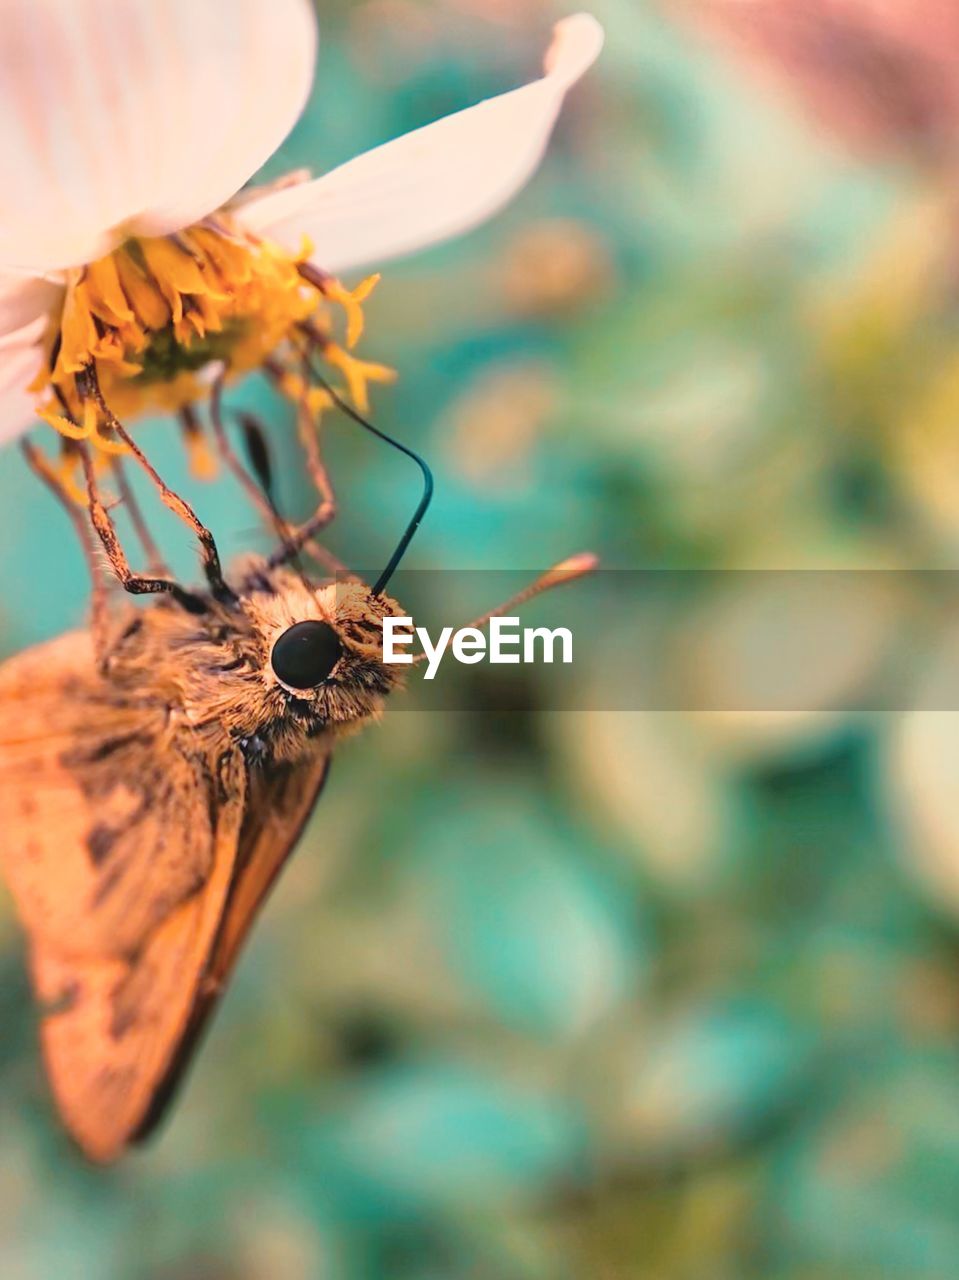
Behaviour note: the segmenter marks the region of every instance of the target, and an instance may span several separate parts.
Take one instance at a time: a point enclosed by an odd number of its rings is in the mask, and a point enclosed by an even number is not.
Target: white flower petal
[[[41,317],[46,317],[62,292],[62,286],[38,277],[0,272],[0,344],[6,335],[12,334]]]
[[[41,368],[42,350],[37,344],[37,322],[33,322],[23,332],[18,341],[12,334],[0,341],[0,443],[6,442],[25,432],[36,420],[35,408],[38,397],[26,390]]]
[[[333,272],[406,254],[470,229],[500,209],[522,186],[539,164],[566,90],[590,67],[603,45],[602,27],[591,15],[579,14],[558,22],[545,62],[544,78],[433,123],[364,154],[320,178],[248,203],[240,211],[245,226],[294,250],[305,233],[312,241],[318,266]]]
[[[0,334],[0,350],[9,351],[19,347],[34,346],[38,348],[46,331],[48,321],[47,316],[43,314],[38,316],[19,327]]]
[[[109,250],[121,233],[165,234],[198,219],[228,199],[274,151],[296,119],[309,92],[315,59],[316,27],[310,0],[3,0],[0,46],[0,169],[5,179],[0,211],[0,264],[41,271],[81,264]]]

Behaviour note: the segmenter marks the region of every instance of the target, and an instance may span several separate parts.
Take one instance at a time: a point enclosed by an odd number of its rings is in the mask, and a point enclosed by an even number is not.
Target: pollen
[[[299,367],[309,346],[303,334],[325,335],[318,355],[341,374],[357,409],[367,408],[369,383],[391,381],[395,371],[351,354],[363,331],[363,305],[380,278],[371,275],[352,290],[309,264],[309,244],[294,256],[241,230],[224,214],[169,237],[129,239],[107,256],[68,274],[63,302],[47,328],[45,368],[29,389],[38,396],[37,414],[67,439],[84,441],[107,454],[126,452],[126,444],[113,437],[109,414],[124,419],[146,412],[181,412],[207,397],[212,380],[220,375],[229,380],[256,369]],[[315,415],[327,404],[325,394],[290,372],[277,384],[299,403],[307,402]],[[186,435],[194,472],[209,475],[213,469],[202,439]],[[93,371],[100,394],[96,400],[85,391],[87,370]],[[342,314],[343,346],[334,339],[338,312]]]

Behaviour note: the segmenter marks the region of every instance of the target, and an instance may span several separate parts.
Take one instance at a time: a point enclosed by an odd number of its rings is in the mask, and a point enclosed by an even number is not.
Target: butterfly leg
[[[82,395],[92,395],[107,423],[141,468],[145,471],[157,488],[162,502],[192,529],[200,542],[203,568],[214,598],[225,603],[235,603],[235,594],[224,580],[218,552],[211,531],[204,526],[188,503],[166,485],[153,466],[105,401],[97,379],[95,367],[91,363],[77,379]]]
[[[296,533],[283,518],[273,499],[269,463],[262,429],[258,421],[250,414],[241,414],[241,421],[249,439],[256,443],[256,450],[261,460],[254,477],[238,458],[226,432],[222,409],[223,374],[213,384],[210,403],[210,414],[215,444],[221,459],[243,488],[251,503],[267,526],[274,529],[283,544],[282,552],[286,552],[291,546]],[[346,568],[341,562],[312,538],[308,538],[289,552],[291,558],[301,547],[333,573],[343,572]]]
[[[241,486],[260,517],[269,526],[275,528],[281,538],[286,537],[287,527],[270,499],[271,481],[266,463],[261,468],[262,474],[258,473],[259,483],[239,459],[229,439],[223,419],[222,404],[223,374],[221,374],[212,387],[210,405],[210,415],[215,444],[221,460]]]
[[[65,487],[61,477],[45,455],[24,439],[20,446],[27,464],[61,504],[73,525],[87,564],[91,582],[91,624],[97,652],[105,652],[108,621],[106,587],[96,558],[94,541],[88,525],[77,502],[73,500]]]
[[[150,574],[155,576],[170,577],[170,571],[163,558],[157,545],[150,532],[143,516],[142,511],[124,471],[121,458],[114,455],[110,459],[112,471],[123,506],[127,511],[137,537],[146,556]]]
[[[136,575],[131,570],[112,520],[101,498],[89,449],[84,443],[79,446],[86,484],[90,518],[113,572],[126,591],[132,594],[148,594],[169,593],[188,611],[196,613],[207,611],[202,599],[185,590],[172,580],[165,577]]]
[[[306,405],[301,403],[298,412],[298,433],[310,477],[319,496],[320,501],[313,515],[297,528],[290,531],[285,545],[269,559],[268,564],[272,568],[287,562],[308,544],[312,545],[312,538],[335,519],[337,511],[335,494],[326,467],[321,458],[313,417]],[[336,562],[336,571],[342,570],[343,566]]]

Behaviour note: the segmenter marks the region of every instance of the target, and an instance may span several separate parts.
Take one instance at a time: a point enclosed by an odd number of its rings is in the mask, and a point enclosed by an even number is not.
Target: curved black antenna
[[[375,596],[381,595],[403,557],[430,504],[434,489],[434,480],[430,468],[421,456],[368,421],[343,399],[333,388],[314,368],[312,372],[314,380],[324,388],[338,408],[355,422],[414,461],[420,469],[424,483],[423,493],[416,509],[391,558],[373,586],[371,594]]]

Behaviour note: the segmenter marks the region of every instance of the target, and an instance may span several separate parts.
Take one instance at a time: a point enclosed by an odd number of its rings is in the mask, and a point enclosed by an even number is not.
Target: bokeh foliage
[[[904,715],[703,716],[510,706],[489,674],[464,672],[458,711],[418,711],[415,688],[381,726],[344,746],[320,808],[263,919],[171,1123],[151,1146],[108,1173],[84,1168],[56,1130],[40,1077],[20,939],[8,908],[0,919],[0,1271],[12,1280],[273,1280],[563,1280],[949,1280],[959,1258],[959,861],[956,727]],[[610,40],[602,61],[571,99],[543,172],[509,211],[472,237],[389,270],[368,312],[367,350],[401,369],[401,382],[376,394],[378,418],[421,448],[437,467],[438,500],[410,556],[418,568],[537,567],[587,545],[613,567],[950,567],[959,544],[959,394],[954,207],[946,179],[877,153],[862,159],[728,59],[722,48],[637,0],[595,0]],[[309,111],[267,173],[305,164],[317,169],[527,77],[557,10],[545,0],[365,0],[324,7],[320,71]],[[80,620],[86,585],[69,529],[9,450],[0,480],[4,516],[2,642],[9,653]],[[354,565],[381,564],[416,495],[405,464],[333,421],[324,439],[343,504],[329,543]],[[235,488],[191,484],[168,423],[142,427],[152,458],[191,494],[229,552],[266,544]],[[578,706],[614,707],[616,682],[640,654],[638,604],[628,599],[589,621],[598,634]],[[285,509],[306,510],[287,413],[255,379],[231,397],[269,418]],[[735,680],[709,650],[722,631],[722,600],[706,594],[695,622],[704,670]],[[431,615],[452,620],[490,603],[440,575]],[[875,675],[877,646],[867,633],[841,672],[849,687]],[[166,525],[179,568],[191,571],[188,542]],[[950,639],[937,623],[923,639],[930,656]]]

